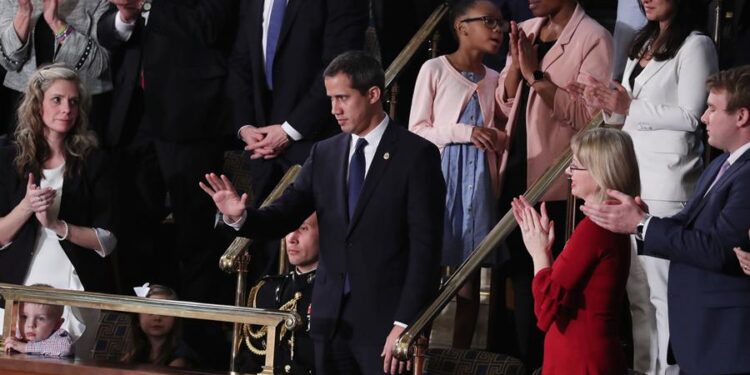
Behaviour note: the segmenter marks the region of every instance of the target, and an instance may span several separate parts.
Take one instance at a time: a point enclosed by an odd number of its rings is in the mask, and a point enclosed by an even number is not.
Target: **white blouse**
[[[53,230],[39,226],[37,233],[31,263],[23,285],[46,284],[58,289],[85,291],[82,283],[73,265],[65,253],[56,234]],[[44,177],[40,183],[40,188],[51,188],[55,190],[56,194],[53,202],[49,209],[52,218],[56,219],[59,214],[63,190],[65,165],[63,162],[59,167],[41,170]],[[64,321],[62,328],[69,332],[74,338],[79,338],[86,329],[86,325],[96,327],[98,323],[98,316],[89,318],[91,313],[65,306],[63,315]],[[101,257],[105,257],[111,253],[116,245],[116,239],[112,233],[100,228],[93,228],[102,250],[95,250]],[[0,308],[0,322],[3,321],[4,310]],[[97,319],[91,322],[91,318]]]

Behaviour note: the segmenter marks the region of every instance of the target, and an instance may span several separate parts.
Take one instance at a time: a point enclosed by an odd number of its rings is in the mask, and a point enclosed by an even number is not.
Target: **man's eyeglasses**
[[[502,19],[489,16],[480,16],[482,17],[469,18],[461,20],[460,22],[465,22],[466,23],[478,21],[483,21],[484,25],[490,29],[493,29],[500,26],[502,23]]]

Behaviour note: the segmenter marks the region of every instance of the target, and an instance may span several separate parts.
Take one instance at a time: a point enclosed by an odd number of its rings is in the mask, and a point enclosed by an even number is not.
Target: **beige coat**
[[[582,79],[587,75],[604,82],[609,82],[612,67],[613,45],[611,34],[595,21],[586,15],[579,4],[554,45],[541,61],[540,70],[544,71],[550,80],[559,87],[555,95],[553,108],[548,107],[532,86],[529,96],[526,116],[527,148],[527,187],[534,183],[565,149],[570,143],[571,138],[594,117],[597,111],[573,100],[563,88],[573,81],[586,82]],[[500,74],[499,83],[496,95],[500,110],[508,117],[506,128],[510,138],[514,135],[513,131],[519,108],[519,102],[513,99],[520,97],[522,86],[519,86],[514,98],[509,99],[506,94],[504,81],[512,58],[508,54],[506,66]],[[560,176],[545,194],[542,200],[564,200],[567,196],[567,183],[564,176]],[[524,22],[519,25],[528,36],[532,33],[537,36],[546,18],[538,17]],[[503,155],[501,166],[501,177],[507,163],[508,152]],[[505,176],[502,178],[513,178],[513,176]]]

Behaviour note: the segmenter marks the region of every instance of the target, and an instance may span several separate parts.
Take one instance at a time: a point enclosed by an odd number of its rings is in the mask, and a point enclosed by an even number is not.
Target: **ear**
[[[380,102],[382,94],[381,90],[378,86],[374,86],[369,89],[367,93],[368,101],[371,105],[372,104]]]
[[[736,110],[736,117],[737,123],[739,128],[745,127],[749,127],[750,125],[750,110],[746,107],[740,107],[740,108]]]

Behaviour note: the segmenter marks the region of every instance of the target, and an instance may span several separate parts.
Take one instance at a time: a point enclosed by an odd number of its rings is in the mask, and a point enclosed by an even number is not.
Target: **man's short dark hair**
[[[371,87],[378,87],[383,92],[385,88],[385,81],[384,72],[380,63],[371,55],[362,51],[353,50],[345,52],[334,58],[325,70],[323,74],[324,78],[333,77],[340,73],[348,75],[351,81],[352,88],[357,90],[364,95]]]

